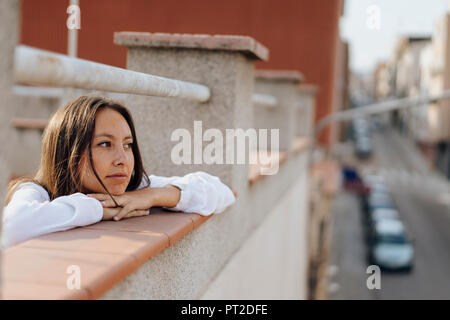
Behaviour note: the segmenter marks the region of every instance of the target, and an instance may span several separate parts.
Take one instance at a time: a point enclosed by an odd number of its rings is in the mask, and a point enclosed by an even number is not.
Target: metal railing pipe
[[[351,120],[358,117],[383,113],[390,111],[406,108],[416,107],[419,106],[445,99],[450,99],[450,90],[447,90],[437,95],[429,96],[424,95],[415,97],[408,97],[399,99],[395,99],[376,103],[360,107],[334,113],[324,117],[319,120],[315,128],[315,136],[317,136],[324,128],[333,123],[338,122]]]
[[[16,82],[57,87],[68,87],[85,89],[163,97],[172,97],[192,100],[205,103],[210,97],[210,89],[203,85],[177,80],[161,77],[102,64],[21,45],[16,47],[15,54],[14,76]]]
[[[255,93],[255,94],[252,95],[252,100],[253,104],[263,106],[272,107],[276,107],[278,103],[278,102],[277,98],[271,95]]]

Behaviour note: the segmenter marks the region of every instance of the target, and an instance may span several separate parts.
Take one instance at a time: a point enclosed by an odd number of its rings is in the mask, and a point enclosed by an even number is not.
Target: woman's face
[[[124,117],[118,112],[109,108],[103,108],[98,111],[95,118],[95,128],[91,144],[93,164],[99,177],[112,195],[120,195],[124,193],[130,181],[134,166],[134,156],[132,150],[133,137],[129,126]],[[106,193],[93,172],[89,164],[89,157],[88,150],[84,150],[81,159],[80,168],[82,168],[81,176],[82,184],[86,193]]]

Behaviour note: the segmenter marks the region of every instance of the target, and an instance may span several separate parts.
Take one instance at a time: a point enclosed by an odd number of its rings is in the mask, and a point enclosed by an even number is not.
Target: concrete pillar
[[[16,45],[18,36],[20,2],[15,0],[5,0],[0,2],[0,92],[2,99],[2,106],[0,110],[0,140],[2,146],[0,156],[0,193],[3,201],[10,172],[8,161],[7,157],[10,151],[8,142],[12,129],[10,123],[13,114],[14,106],[14,97],[12,91],[13,81],[14,49]]]
[[[26,128],[13,129],[13,133],[10,139],[12,145],[16,146],[11,154],[10,161],[10,170],[12,176],[18,176],[29,175],[34,176],[39,167],[41,155],[42,136],[43,130]],[[49,119],[59,106],[59,99],[55,97],[46,97],[15,95],[14,111],[13,115],[15,119],[37,119],[42,120]]]
[[[164,175],[180,175],[199,170],[203,170],[218,176],[236,190],[247,185],[248,161],[243,165],[232,165],[226,164],[225,150],[229,151],[230,145],[226,144],[226,129],[241,128],[245,130],[253,125],[253,111],[251,99],[254,89],[254,61],[258,59],[267,60],[268,50],[250,37],[236,36],[223,36],[138,33],[139,32],[117,32],[114,38],[114,43],[128,47],[127,69],[205,85],[211,89],[211,98],[207,103],[201,103],[178,99],[138,96],[130,95],[126,104],[132,111],[136,124],[145,166],[149,173]],[[210,128],[219,129],[223,136],[223,164],[205,164],[204,160],[194,158],[194,152],[201,147],[201,135],[194,131],[194,121],[202,121],[201,127],[203,133]],[[191,164],[176,165],[171,158],[172,148],[179,143],[180,138],[171,142],[171,134],[180,127],[189,130],[193,142],[195,137],[200,139],[191,144]],[[202,150],[212,142],[204,141]]]
[[[315,121],[315,98],[318,91],[318,87],[314,85],[310,84],[301,84],[298,88],[299,101],[297,110],[296,111],[296,120],[297,124],[296,129],[296,136],[307,136],[311,135],[314,127]]]
[[[202,170],[217,176],[238,193],[238,201],[223,213],[215,215],[179,242],[142,266],[135,274],[119,284],[109,293],[107,297],[123,297],[126,289],[136,286],[143,290],[138,293],[147,298],[198,298],[223,266],[249,236],[257,216],[251,214],[248,198],[249,189],[248,176],[248,161],[243,164],[208,164],[204,162],[178,165],[171,160],[171,149],[180,142],[171,140],[171,136],[175,129],[186,129],[194,139],[194,121],[202,121],[203,134],[209,128],[218,129],[225,141],[226,129],[247,129],[253,126],[253,114],[252,95],[254,91],[254,60],[268,58],[268,50],[250,37],[135,33],[115,33],[115,43],[128,47],[128,69],[165,77],[202,84],[211,89],[211,99],[205,103],[201,103],[177,99],[129,95],[125,103],[132,113],[135,120],[137,133],[145,167],[148,173],[166,176],[181,175],[198,170]],[[224,141],[223,150],[223,158],[231,146]],[[193,162],[194,148],[202,144],[191,142]],[[180,257],[183,261],[181,269],[173,266],[179,265]],[[203,149],[211,143],[203,141]]]
[[[2,105],[0,109],[0,141],[1,145],[0,152],[0,195],[2,203],[2,209],[6,193],[6,188],[10,173],[9,157],[8,156],[13,149],[9,142],[12,130],[10,123],[14,108],[14,98],[12,93],[13,77],[13,67],[14,49],[16,45],[19,32],[19,23],[20,2],[16,0],[1,0],[0,5],[0,94],[2,101]],[[1,239],[2,216],[0,213],[0,237]],[[1,272],[1,259],[0,261],[0,274]],[[1,286],[1,276],[0,278],[0,288]]]
[[[268,94],[275,96],[278,102],[276,107],[255,106],[254,110],[255,120],[255,127],[262,129],[280,129],[280,136],[279,147],[280,151],[288,151],[291,149],[295,133],[296,120],[295,116],[296,106],[298,98],[298,84],[302,81],[303,77],[298,71],[278,70],[257,70],[255,73],[256,82],[255,83],[255,93]],[[269,150],[271,148],[270,139],[267,144]]]

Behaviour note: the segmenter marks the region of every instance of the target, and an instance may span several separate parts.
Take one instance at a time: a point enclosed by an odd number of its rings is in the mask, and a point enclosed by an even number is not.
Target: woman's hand
[[[176,187],[170,185],[162,188],[148,188],[127,192],[122,195],[117,196],[113,196],[118,205],[118,208],[116,205],[108,194],[88,194],[88,196],[95,198],[100,201],[104,209],[104,220],[113,219],[117,221],[123,218],[145,215],[144,211],[148,212],[151,207],[156,206],[173,207],[177,205],[181,195],[181,191]]]
[[[117,221],[123,218],[145,215],[144,212],[149,213],[149,210],[153,205],[152,197],[153,193],[149,187],[144,189],[127,192],[118,196],[113,196],[118,205],[118,207],[108,194],[89,194],[86,196],[92,197],[100,201],[103,207],[103,220],[111,220],[113,219]]]
[[[113,220],[114,217],[119,213],[122,208],[121,207],[109,208],[105,208],[104,206],[103,211],[103,215],[102,220]],[[134,217],[145,216],[149,215],[150,211],[149,209],[145,210],[135,210],[130,212],[122,218],[129,218]]]

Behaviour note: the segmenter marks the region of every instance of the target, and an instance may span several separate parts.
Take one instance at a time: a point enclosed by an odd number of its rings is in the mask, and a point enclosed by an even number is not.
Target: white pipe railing
[[[312,142],[310,146],[310,151],[311,155],[309,157],[310,165],[312,164],[313,158],[312,154],[314,151],[317,143],[317,139],[322,130],[326,128],[327,126],[338,122],[349,121],[359,117],[383,113],[395,110],[417,107],[423,107],[430,103],[434,103],[441,100],[450,99],[450,90],[446,90],[434,96],[423,95],[415,97],[408,97],[399,99],[395,99],[350,109],[343,111],[333,113],[320,119],[310,134]]]
[[[278,103],[278,102],[277,98],[271,95],[255,93],[255,94],[252,95],[252,103],[255,105],[257,105],[269,107],[276,107]]]
[[[372,104],[339,112],[333,113],[320,119],[315,128],[315,135],[317,136],[324,128],[332,123],[351,120],[358,117],[374,114],[378,114],[399,109],[415,107],[446,99],[450,99],[450,90],[446,90],[439,94],[434,96],[422,96],[402,98]]]
[[[210,89],[203,85],[183,81],[160,77],[89,61],[21,45],[16,47],[15,52],[14,77],[16,82],[57,87],[67,87],[114,92],[163,97],[172,97],[204,102],[210,98]]]

